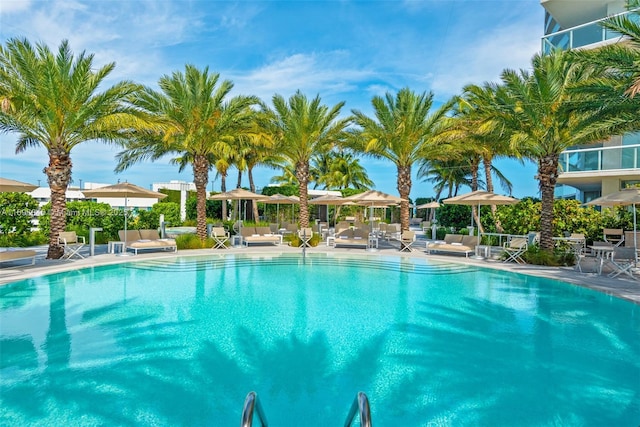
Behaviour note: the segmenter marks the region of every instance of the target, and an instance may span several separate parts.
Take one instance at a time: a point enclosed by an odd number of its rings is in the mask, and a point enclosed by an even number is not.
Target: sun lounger
[[[269,227],[261,227],[243,226],[242,231],[241,229],[242,240],[245,245],[248,246],[252,244],[268,244],[277,245],[282,243],[282,235],[278,234],[273,234]]]
[[[344,246],[351,247],[362,247],[367,248],[369,243],[369,233],[365,230],[355,228],[357,229],[350,229],[344,230],[339,233],[335,235],[334,247]]]
[[[477,237],[475,236],[450,234],[446,234],[443,241],[428,242],[426,246],[426,250],[427,254],[431,254],[432,252],[441,253],[446,253],[463,254],[467,257],[474,252],[477,244]]]
[[[6,250],[0,251],[0,263],[20,260],[27,259],[32,259],[31,265],[35,264],[36,251],[32,250],[25,250],[19,249],[21,250]]]
[[[126,237],[124,230],[119,230],[119,236],[121,241],[125,242],[125,251],[129,249],[131,250],[137,255],[139,250],[168,250],[176,252],[177,250],[177,246],[174,239],[161,239],[157,230],[127,230]]]

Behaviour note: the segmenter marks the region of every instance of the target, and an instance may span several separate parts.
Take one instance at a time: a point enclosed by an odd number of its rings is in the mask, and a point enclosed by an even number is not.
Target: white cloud
[[[3,0],[0,4],[0,20],[3,17],[7,18],[7,15],[28,10],[31,5],[31,0]]]

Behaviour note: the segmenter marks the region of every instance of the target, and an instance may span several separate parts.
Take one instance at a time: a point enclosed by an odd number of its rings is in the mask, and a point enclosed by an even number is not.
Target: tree
[[[39,204],[36,199],[26,193],[10,192],[0,193],[0,206],[3,206],[0,210],[0,234],[6,234],[13,233],[20,235],[30,232],[32,225],[32,219],[36,216]]]
[[[594,132],[589,132],[589,125],[597,111],[579,111],[574,108],[575,96],[570,90],[573,86],[591,77],[592,70],[581,63],[569,60],[569,52],[557,50],[546,56],[535,55],[532,60],[532,72],[524,71],[504,70],[501,77],[506,90],[495,98],[499,104],[496,112],[510,135],[510,147],[538,164],[538,178],[541,195],[540,242],[541,250],[552,251],[554,247],[553,234],[553,213],[554,190],[559,172],[558,166],[560,153],[572,146],[596,142],[601,136]]]
[[[58,244],[58,234],[66,229],[66,191],[72,176],[71,150],[83,142],[94,140],[107,143],[124,143],[134,131],[144,131],[153,127],[144,114],[127,101],[141,89],[139,85],[125,81],[98,91],[115,66],[114,62],[96,69],[93,63],[93,55],[82,52],[75,58],[67,40],[63,41],[55,54],[44,44],[33,45],[25,39],[10,39],[0,50],[0,132],[16,132],[19,136],[15,151],[19,153],[30,147],[44,146],[49,156],[49,164],[44,169],[51,192],[52,215],[47,258],[60,258],[64,252],[63,247]]]
[[[361,190],[365,190],[373,187],[373,181],[370,180],[364,167],[360,164],[359,160],[350,153],[341,149],[340,151],[333,151],[321,156],[315,156],[312,162],[311,175],[313,176],[317,186],[322,185],[324,189],[340,189],[353,188]]]
[[[276,94],[273,98],[273,110],[264,110],[270,114],[270,131],[275,144],[275,150],[289,163],[295,166],[295,175],[298,182],[300,202],[300,227],[308,227],[309,222],[308,199],[308,192],[310,161],[314,154],[326,153],[334,146],[344,140],[345,130],[349,123],[349,119],[338,119],[339,113],[345,102],[339,103],[330,108],[322,104],[319,95],[310,100],[298,90],[288,101],[281,96]]]
[[[191,65],[186,65],[184,73],[177,71],[161,77],[158,83],[161,91],[156,91],[147,87],[134,99],[136,104],[156,117],[165,125],[164,131],[156,134],[144,134],[128,143],[125,149],[117,155],[119,162],[116,170],[121,171],[140,161],[147,159],[156,160],[168,154],[178,155],[171,161],[183,170],[188,164],[192,166],[197,196],[197,222],[196,233],[201,240],[206,239],[206,188],[209,181],[209,171],[220,158],[230,157],[238,145],[238,141],[250,128],[251,106],[257,103],[256,97],[238,96],[225,101],[234,85],[228,79],[219,83],[219,73],[210,74],[207,66],[202,71]]]
[[[422,159],[446,158],[448,145],[444,135],[450,120],[447,116],[455,100],[448,101],[430,115],[430,111],[433,105],[433,93],[416,94],[407,88],[399,90],[395,98],[391,93],[387,93],[384,98],[377,96],[371,100],[376,118],[371,118],[357,110],[352,110],[355,124],[360,128],[354,132],[350,145],[357,151],[378,158],[384,158],[393,162],[397,168],[397,187],[400,197],[405,200],[401,203],[401,228],[406,231],[409,227],[409,196],[412,184],[411,171],[413,164]]]

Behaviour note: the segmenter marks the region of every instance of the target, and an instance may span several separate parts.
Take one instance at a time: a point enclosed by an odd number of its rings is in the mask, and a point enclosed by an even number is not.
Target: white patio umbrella
[[[259,201],[266,204],[276,204],[277,209],[276,218],[278,226],[280,225],[279,220],[279,204],[294,204],[299,203],[299,199],[297,200],[292,198],[293,196],[285,196],[281,194],[276,193],[263,200]]]
[[[83,190],[82,193],[86,198],[124,198],[124,227],[125,241],[127,236],[127,221],[128,199],[129,198],[163,199],[168,196],[165,194],[149,190],[139,186],[126,182],[89,190]],[[125,250],[119,254],[122,255],[128,255],[129,253]]]
[[[638,261],[637,256],[638,243],[637,240],[637,223],[636,204],[640,203],[640,188],[633,187],[621,190],[620,191],[603,196],[586,203],[586,205],[609,206],[611,207],[616,206],[633,206],[634,247],[636,255],[636,262]]]
[[[242,225],[240,209],[240,200],[244,200],[263,201],[269,198],[268,196],[257,194],[247,190],[240,188],[236,188],[236,189],[226,192],[216,194],[207,198],[210,200],[236,200],[237,202],[238,220],[240,221],[238,233],[241,234]]]
[[[337,206],[343,204],[344,200],[341,196],[336,196],[327,194],[325,195],[319,196],[309,200],[307,204],[314,205],[323,205],[327,206],[327,217],[328,215],[328,206]],[[336,219],[334,215],[334,227],[336,223]]]
[[[435,240],[436,238],[436,224],[437,220],[436,216],[436,212],[435,210],[441,206],[437,201],[433,201],[427,203],[416,206],[417,209],[433,209],[433,221],[431,229],[432,229],[432,239]]]
[[[9,179],[0,177],[0,192],[29,192],[33,191],[38,188],[38,186],[19,181]]]
[[[453,204],[475,206],[477,205],[478,209],[478,215],[480,218],[480,205],[506,205],[518,203],[520,200],[507,196],[497,195],[497,194],[481,190],[477,190],[462,195],[449,198],[442,201],[445,204]],[[477,244],[480,245],[480,239],[479,226],[478,228],[478,240]],[[472,226],[473,224],[473,218],[472,220]]]

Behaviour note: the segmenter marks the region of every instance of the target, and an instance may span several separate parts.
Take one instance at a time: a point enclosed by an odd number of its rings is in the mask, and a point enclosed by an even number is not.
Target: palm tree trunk
[[[248,178],[250,187],[250,191],[254,193],[256,192],[255,184],[253,178],[252,171],[252,167],[248,167],[247,171],[248,173]],[[257,222],[259,218],[259,214],[258,210],[257,201],[253,200],[252,203],[253,216],[255,221]]]
[[[538,166],[538,177],[541,196],[540,229],[540,248],[550,252],[554,250],[553,231],[553,222],[554,214],[553,210],[554,200],[554,192],[558,174],[558,168],[559,154],[550,154],[540,158]]]
[[[488,192],[494,192],[493,182],[491,170],[492,170],[492,157],[488,156],[484,156],[483,161],[485,176],[486,184],[486,188]],[[490,205],[491,213],[495,223],[497,232],[502,233],[504,230],[499,219],[497,217],[497,205]]]
[[[222,210],[221,208],[222,221],[226,221],[227,219],[228,212],[227,211],[227,202],[226,200],[222,200]],[[225,172],[220,174],[221,178],[221,192],[226,192],[226,170]]]
[[[407,166],[398,166],[397,188],[400,196],[403,200],[400,204],[400,216],[401,230],[404,231],[409,229],[409,196],[412,184],[411,175],[411,165]]]
[[[242,171],[240,170],[238,170],[238,175],[236,188],[241,188],[242,178]]]
[[[479,156],[473,156],[471,160],[471,173],[472,175],[471,190],[476,192],[479,188],[479,182],[478,178],[479,172],[479,166],[480,160]],[[472,205],[472,216],[476,224],[478,234],[479,233],[484,232],[480,219],[480,213],[478,209],[475,205]]]
[[[49,185],[51,192],[51,201],[49,246],[47,254],[47,259],[58,259],[62,257],[64,253],[64,248],[58,244],[58,237],[61,232],[65,231],[66,225],[66,190],[71,178],[72,163],[69,154],[61,150],[62,151],[49,151],[49,164],[44,170],[47,176]]]
[[[296,166],[296,177],[299,183],[299,193],[300,201],[299,205],[300,209],[300,228],[309,227],[308,195],[308,190],[307,190],[309,175],[309,165],[308,161],[306,162],[299,162]]]
[[[193,162],[194,178],[194,183],[196,187],[197,198],[196,211],[197,215],[196,219],[197,223],[196,230],[196,234],[201,240],[205,240],[207,236],[206,231],[206,188],[208,181],[208,177],[209,163],[206,156],[196,155]]]

